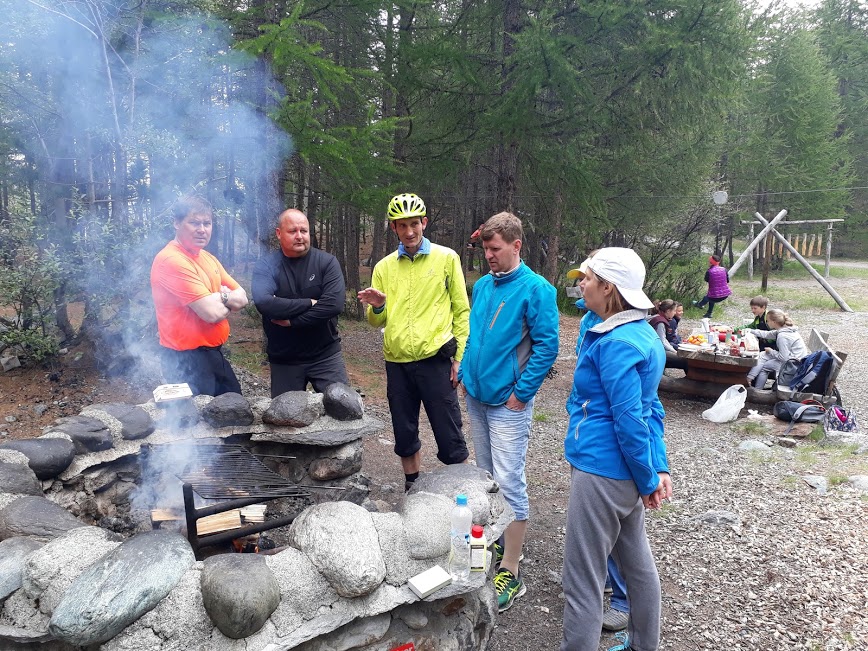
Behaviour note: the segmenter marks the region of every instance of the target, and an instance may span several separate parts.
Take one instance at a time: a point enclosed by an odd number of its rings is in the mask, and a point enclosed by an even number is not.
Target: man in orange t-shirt
[[[213,224],[213,210],[206,200],[196,196],[181,198],[174,207],[173,218],[176,235],[155,257],[151,271],[151,286],[156,312],[161,349],[161,367],[166,383],[188,383],[194,395],[219,395],[230,392],[240,393],[240,385],[230,365],[223,355],[221,347],[229,337],[228,313],[241,310],[248,302],[245,290],[227,273],[218,260],[203,248],[210,242]]]

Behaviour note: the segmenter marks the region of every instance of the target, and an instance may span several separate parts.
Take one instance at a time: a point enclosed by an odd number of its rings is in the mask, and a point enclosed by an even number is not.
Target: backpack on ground
[[[825,407],[820,403],[814,400],[807,400],[803,402],[787,401],[780,401],[775,404],[773,410],[774,416],[781,420],[790,422],[782,436],[787,436],[797,422],[818,423],[823,422],[826,412]]]
[[[816,351],[803,358],[789,384],[789,388],[794,392],[826,395],[830,379],[835,362],[834,357],[827,351]]]

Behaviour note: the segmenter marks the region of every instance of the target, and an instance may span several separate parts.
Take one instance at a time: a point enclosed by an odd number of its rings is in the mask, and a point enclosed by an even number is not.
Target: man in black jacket
[[[271,393],[273,398],[285,392],[305,390],[309,380],[316,392],[322,392],[330,384],[336,382],[349,383],[343,358],[337,326],[337,317],[343,311],[345,300],[345,281],[338,262],[334,256],[319,249],[311,249],[308,218],[299,210],[289,209],[279,215],[276,234],[281,250],[266,255],[257,262],[253,272],[252,293],[255,306],[261,314],[267,341],[267,352],[271,370]]]

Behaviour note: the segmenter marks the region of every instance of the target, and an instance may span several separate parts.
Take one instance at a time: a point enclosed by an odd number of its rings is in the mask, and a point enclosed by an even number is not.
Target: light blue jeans
[[[519,412],[508,409],[505,405],[493,406],[482,403],[466,394],[467,409],[471,420],[471,430],[477,466],[490,472],[499,485],[507,502],[514,509],[516,521],[528,520],[529,506],[525,468],[533,411],[533,399],[527,403],[524,410]]]

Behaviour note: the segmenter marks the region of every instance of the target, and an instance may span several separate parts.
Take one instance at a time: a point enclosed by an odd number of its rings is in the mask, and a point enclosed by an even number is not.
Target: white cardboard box
[[[155,404],[163,403],[192,397],[192,392],[187,383],[181,383],[179,384],[166,384],[158,386],[153,392]]]
[[[448,572],[438,565],[436,565],[431,568],[411,578],[408,583],[410,588],[418,597],[423,599],[440,589],[448,585],[452,582],[452,577]]]

